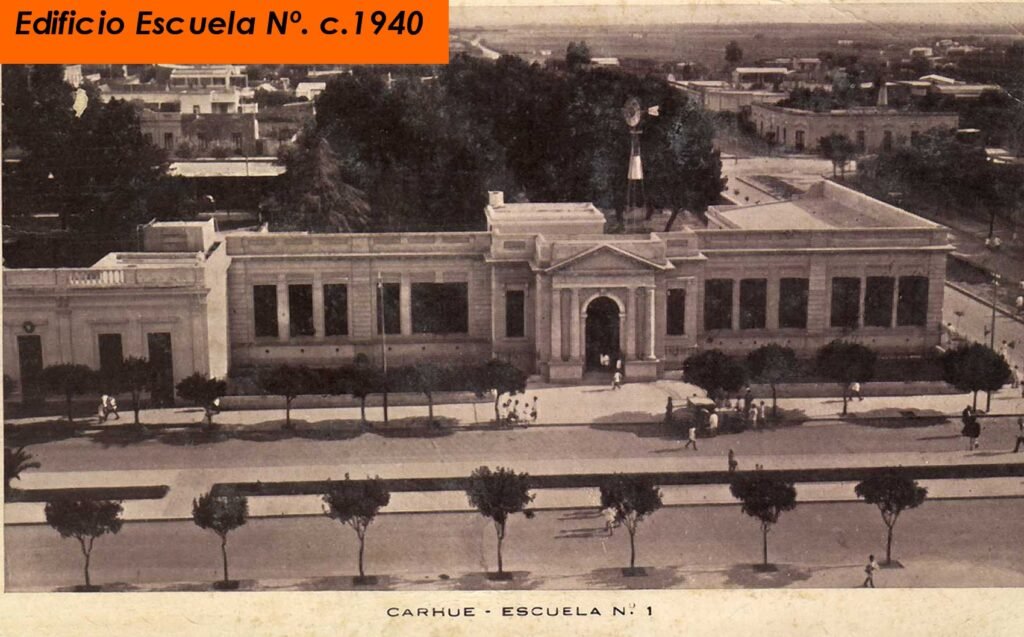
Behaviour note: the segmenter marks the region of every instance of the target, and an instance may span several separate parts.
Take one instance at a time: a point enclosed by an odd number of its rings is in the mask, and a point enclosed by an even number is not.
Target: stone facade
[[[603,233],[604,216],[590,204],[506,204],[493,192],[484,232],[325,234],[242,232],[219,236],[196,224],[156,224],[145,229],[147,253],[111,256],[87,270],[8,270],[4,272],[5,370],[24,368],[18,349],[26,320],[42,341],[42,364],[74,361],[97,367],[99,333],[121,333],[126,355],[145,355],[145,334],[157,328],[172,335],[175,380],[196,371],[218,375],[250,366],[285,362],[318,366],[347,363],[360,355],[379,365],[385,353],[392,365],[421,361],[478,362],[494,355],[556,382],[577,382],[606,355],[632,379],[655,378],[703,347],[741,354],[771,341],[789,346],[806,356],[836,337],[860,341],[884,353],[921,354],[938,344],[948,243],[945,228],[830,182],[823,182],[798,201],[711,208],[708,228],[629,235]]]
[[[958,115],[950,113],[912,112],[876,107],[816,112],[763,104],[751,105],[750,120],[759,135],[787,149],[800,152],[817,149],[819,140],[834,133],[845,135],[858,146],[860,152],[874,153],[892,146],[909,144],[916,135],[934,129],[956,130],[958,126]]]

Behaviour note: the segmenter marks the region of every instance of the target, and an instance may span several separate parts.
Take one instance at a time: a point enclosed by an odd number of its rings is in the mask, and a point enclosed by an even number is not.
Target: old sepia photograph
[[[2,66],[3,583],[14,593],[289,591],[572,591],[686,589],[1024,588],[1024,51],[1024,3],[547,3],[511,0],[451,6],[447,65],[370,66],[245,64],[246,50],[231,64],[78,64],[69,46],[67,64]],[[395,605],[393,618],[437,610]],[[414,29],[410,21],[388,20],[387,29]]]

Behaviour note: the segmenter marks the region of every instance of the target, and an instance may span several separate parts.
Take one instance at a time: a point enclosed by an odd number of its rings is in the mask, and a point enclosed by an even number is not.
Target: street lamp
[[[1000,274],[994,274],[993,277],[991,309],[991,320],[989,332],[990,342],[990,349],[995,350],[995,335],[996,313],[996,307],[998,296],[998,290],[1001,278]],[[987,391],[986,404],[986,413],[990,412],[991,398],[991,391]]]
[[[383,376],[383,412],[384,422],[388,423],[388,376],[387,372],[388,368],[387,357],[386,334],[386,321],[383,288],[383,283],[382,274],[379,270],[378,277],[379,309]]]

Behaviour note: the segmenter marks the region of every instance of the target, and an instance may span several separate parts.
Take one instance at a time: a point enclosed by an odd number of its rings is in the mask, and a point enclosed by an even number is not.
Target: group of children
[[[536,424],[538,415],[538,397],[533,395],[531,404],[525,397],[521,403],[519,399],[513,399],[511,395],[504,402],[500,402],[499,415],[501,423],[510,426],[522,423],[527,423]]]

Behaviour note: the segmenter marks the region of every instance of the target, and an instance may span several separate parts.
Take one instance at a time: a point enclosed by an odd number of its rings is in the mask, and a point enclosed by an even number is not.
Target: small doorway
[[[620,358],[619,311],[618,305],[608,297],[599,297],[590,302],[586,309],[585,340],[586,345],[585,362],[585,367],[587,371],[595,370],[614,371],[616,362]],[[602,355],[607,355],[608,365],[602,365]]]
[[[154,371],[155,379],[151,395],[152,401],[155,406],[173,406],[174,394],[173,359],[170,333],[151,333],[147,335],[148,347],[148,357]]]

